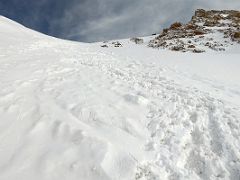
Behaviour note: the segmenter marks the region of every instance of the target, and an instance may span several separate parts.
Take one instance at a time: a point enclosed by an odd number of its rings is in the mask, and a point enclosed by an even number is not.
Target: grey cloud
[[[57,24],[61,24],[61,36],[72,39],[79,39],[85,41],[101,41],[107,39],[114,39],[135,36],[146,35],[157,32],[171,23],[175,21],[181,21],[185,22],[190,19],[195,9],[199,8],[212,9],[240,9],[240,3],[235,0],[230,0],[226,1],[222,0],[168,0],[170,1],[162,0],[124,0],[120,1],[116,0],[90,0],[83,3],[75,3],[70,9],[66,10],[62,19],[56,21]],[[54,31],[53,27],[52,31]]]

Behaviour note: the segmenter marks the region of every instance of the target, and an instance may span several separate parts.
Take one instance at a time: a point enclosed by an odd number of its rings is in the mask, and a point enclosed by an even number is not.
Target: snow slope
[[[144,45],[136,45],[128,40],[122,40],[123,48],[100,48],[101,43],[89,44],[79,43],[61,40],[46,36],[28,29],[3,17],[0,17],[0,147],[0,180],[7,180],[23,179],[28,180],[103,180],[108,179],[121,180],[196,179],[225,179],[236,180],[240,179],[240,82],[239,63],[240,51],[236,50],[233,52],[196,54],[188,53],[184,54],[148,48]]]

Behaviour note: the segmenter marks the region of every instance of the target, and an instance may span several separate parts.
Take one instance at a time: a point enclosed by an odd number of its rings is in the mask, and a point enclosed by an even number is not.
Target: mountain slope
[[[120,40],[123,48],[100,48],[99,43],[88,44],[65,41],[46,36],[28,29],[5,18],[0,17],[0,74],[0,179],[8,180],[23,179],[49,180],[106,179],[149,179],[239,179],[240,175],[240,130],[240,109],[239,74],[238,70],[240,54],[221,53],[197,54],[182,54],[148,48],[144,45],[136,45],[128,40]],[[223,70],[228,75],[222,75]]]

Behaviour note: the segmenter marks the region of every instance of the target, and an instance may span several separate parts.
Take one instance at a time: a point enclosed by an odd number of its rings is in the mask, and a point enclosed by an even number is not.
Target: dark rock
[[[189,45],[188,48],[195,48],[195,46],[193,45]]]
[[[139,38],[132,38],[129,40],[137,44],[142,44],[144,42],[143,39]]]
[[[117,42],[113,42],[111,43],[115,46],[113,47],[122,47],[122,44],[120,42],[116,41]]]
[[[105,48],[109,47],[105,44],[103,45],[100,46],[104,48]]]
[[[196,49],[195,49],[191,52],[197,53],[201,53],[206,52],[204,50]]]

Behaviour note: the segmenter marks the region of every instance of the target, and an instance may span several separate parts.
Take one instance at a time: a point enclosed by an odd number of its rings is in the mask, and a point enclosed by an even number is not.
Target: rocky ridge
[[[159,36],[150,41],[148,47],[169,49],[174,51],[191,52],[199,53],[204,52],[209,49],[217,51],[224,51],[227,47],[236,43],[240,44],[240,11],[230,10],[226,10],[218,11],[216,10],[206,11],[202,9],[195,10],[195,14],[189,22],[185,24],[178,22],[173,23],[170,27],[165,29],[161,32]]]

